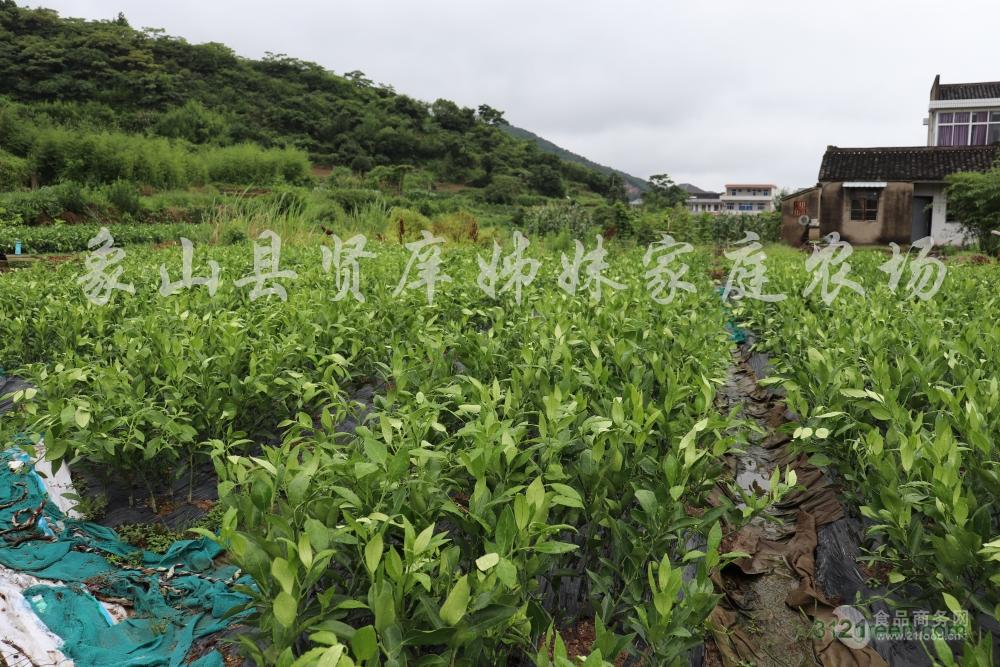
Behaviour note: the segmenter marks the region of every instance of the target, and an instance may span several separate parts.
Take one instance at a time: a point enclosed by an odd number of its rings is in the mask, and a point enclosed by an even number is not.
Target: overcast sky
[[[934,75],[940,72],[943,82],[1000,80],[1000,4],[993,0],[839,0],[823,3],[800,0],[637,1],[633,0],[513,0],[486,2],[474,0],[369,0],[310,2],[302,0],[44,0],[41,4],[68,16],[107,19],[122,10],[134,27],[160,27],[191,42],[219,41],[252,58],[270,51],[317,62],[338,73],[358,70],[398,91],[429,101],[442,96],[472,107],[484,102],[505,111],[508,120],[586,157],[642,177],[666,171],[677,181],[715,190],[728,182],[772,182],[789,188],[814,184],[825,146],[919,145],[927,142],[923,120]]]

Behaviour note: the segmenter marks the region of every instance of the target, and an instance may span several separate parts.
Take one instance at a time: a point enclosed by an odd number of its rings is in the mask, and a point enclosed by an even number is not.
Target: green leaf
[[[716,522],[711,528],[707,540],[707,546],[709,551],[716,551],[721,543],[722,537],[722,528],[720,523]]]
[[[368,660],[374,657],[377,653],[378,649],[376,633],[374,627],[370,625],[366,625],[356,631],[351,640],[351,647],[356,659],[360,661]]]
[[[271,564],[271,574],[277,580],[283,591],[290,594],[293,591],[296,579],[294,570],[286,559],[280,557],[273,560]]]
[[[77,408],[75,412],[75,421],[79,428],[83,429],[87,427],[90,422],[91,418],[91,413],[83,408]]]
[[[286,592],[282,590],[275,598],[273,602],[273,609],[275,617],[281,625],[287,628],[293,627],[297,616],[297,603],[296,599]]]
[[[572,487],[565,484],[554,483],[549,486],[558,494],[575,500],[579,502],[582,501],[582,497],[578,491]]]
[[[449,594],[441,608],[439,613],[441,620],[450,626],[454,626],[458,624],[465,615],[470,599],[470,588],[467,575],[463,575],[455,585]]]
[[[535,545],[534,550],[540,553],[547,554],[560,554],[569,552],[577,549],[579,546],[569,543],[554,541],[546,541]]]
[[[946,592],[942,592],[942,596],[944,600],[946,605],[950,611],[957,614],[962,612],[963,608],[957,599],[952,595]]]
[[[518,571],[515,565],[505,558],[499,561],[495,568],[495,572],[500,582],[512,589],[517,586],[517,579]]]
[[[829,457],[821,453],[817,453],[809,458],[809,463],[817,467],[822,467],[829,466],[832,462]]]
[[[636,498],[646,515],[651,517],[655,515],[658,505],[656,497],[652,491],[644,489],[640,489],[635,492]]]
[[[300,561],[304,564],[307,569],[311,567],[313,560],[313,552],[309,538],[309,536],[304,532],[299,535],[298,544],[298,553]]]
[[[499,554],[492,552],[482,556],[476,560],[476,565],[479,570],[485,572],[495,566],[500,560]]]
[[[365,563],[367,568],[370,573],[374,573],[378,567],[382,557],[383,549],[383,539],[381,534],[377,534],[365,545]]]
[[[372,437],[366,437],[364,440],[364,450],[371,461],[379,465],[384,465],[387,459],[387,448],[383,442]]]
[[[868,395],[865,390],[848,388],[840,389],[840,392],[843,396],[851,398],[868,398]]]
[[[526,499],[529,505],[536,508],[540,506],[544,503],[545,494],[544,487],[541,477],[536,477],[528,487],[526,491]]]
[[[624,422],[624,410],[621,398],[615,398],[612,405],[612,421],[617,425],[621,426]]]
[[[60,420],[62,425],[64,426],[68,425],[74,421],[76,413],[76,408],[72,404],[68,404],[60,411]]]
[[[556,495],[551,498],[551,504],[582,509],[584,507],[582,503],[579,499],[560,495]]]
[[[433,535],[434,524],[431,524],[420,533],[415,539],[413,547],[413,553],[417,555],[423,552],[429,545]]]
[[[336,646],[332,646],[326,649],[315,666],[317,667],[341,667],[345,648],[342,644]]]

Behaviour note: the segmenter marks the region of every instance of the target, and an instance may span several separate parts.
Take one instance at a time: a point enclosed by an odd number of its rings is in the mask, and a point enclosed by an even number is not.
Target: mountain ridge
[[[565,160],[577,163],[605,174],[616,174],[622,177],[630,194],[636,196],[651,189],[648,181],[618,169],[596,162],[562,147],[529,130],[513,125],[505,125],[502,129],[510,135],[522,139],[534,142],[541,150],[558,156]]]

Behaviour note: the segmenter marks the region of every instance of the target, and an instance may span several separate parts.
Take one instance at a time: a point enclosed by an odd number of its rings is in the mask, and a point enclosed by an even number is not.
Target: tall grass
[[[211,229],[208,239],[213,244],[228,244],[245,238],[254,239],[263,231],[270,230],[279,235],[283,244],[294,245],[315,245],[323,241],[325,235],[319,226],[305,217],[301,208],[284,206],[280,200],[268,199],[256,199],[246,196],[237,198],[234,202],[215,207],[206,222]]]
[[[241,144],[227,147],[203,149],[199,154],[206,169],[209,180],[222,183],[257,184],[289,183],[296,184],[305,182],[309,178],[310,164],[305,152],[289,148],[279,149],[265,149],[253,144]]]
[[[384,233],[390,220],[391,208],[383,199],[375,200],[352,210],[347,219],[347,226],[353,231],[369,236],[373,236]]]
[[[248,185],[270,185],[280,183],[304,183],[309,179],[310,163],[305,152],[290,148],[267,149],[251,144],[222,147],[195,147],[183,141],[113,132],[92,132],[56,127],[37,130],[27,151],[28,165],[43,185],[69,180],[89,185],[100,185],[123,181],[159,188],[176,188],[213,182]]]

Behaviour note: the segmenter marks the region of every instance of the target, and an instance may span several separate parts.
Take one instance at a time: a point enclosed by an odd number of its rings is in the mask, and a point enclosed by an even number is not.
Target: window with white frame
[[[1000,142],[1000,111],[991,111],[981,110],[972,111],[940,112],[938,118],[938,127],[937,146],[981,146],[993,143]]]

